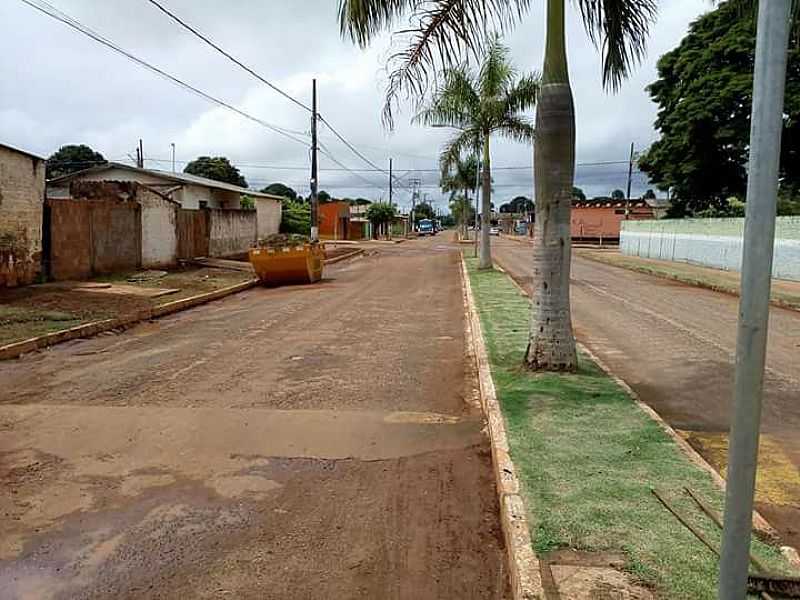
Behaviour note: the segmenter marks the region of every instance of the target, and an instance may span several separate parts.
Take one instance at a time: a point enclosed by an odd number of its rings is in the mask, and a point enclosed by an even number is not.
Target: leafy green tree
[[[535,206],[532,200],[524,196],[517,196],[509,202],[502,205],[499,209],[501,213],[528,213],[534,211]]]
[[[186,165],[184,169],[184,173],[198,176],[246,188],[247,182],[236,167],[232,165],[226,157],[215,157],[201,156]]]
[[[584,192],[580,187],[575,187],[574,185],[572,195],[573,193],[573,198],[574,198],[580,201],[584,201],[586,200],[586,196]]]
[[[325,203],[333,201],[333,197],[327,192],[323,190],[319,190],[317,195],[318,201],[321,203]]]
[[[373,226],[373,230],[376,236],[380,228],[387,232],[389,231],[389,227],[393,220],[396,214],[395,205],[384,202],[377,202],[369,205],[366,212],[366,216]]]
[[[240,208],[246,210],[255,210],[255,198],[249,195],[245,194],[240,197]]]
[[[310,235],[311,216],[310,211],[310,206],[308,203],[293,201],[289,201],[282,204],[282,209],[280,229],[280,233],[292,233],[297,234]]]
[[[264,193],[280,196],[288,199],[294,201],[298,199],[298,195],[296,191],[290,187],[278,182],[268,185],[260,191]]]
[[[651,200],[656,199],[656,195],[653,189],[649,189],[643,194],[642,199],[647,200]]]
[[[651,98],[660,106],[655,126],[661,136],[639,160],[639,167],[659,188],[671,190],[671,205],[669,216],[680,217],[702,213],[727,212],[727,200],[731,197],[744,198],[746,190],[746,169],[748,156],[755,42],[754,11],[742,10],[742,5],[750,2],[721,2],[717,9],[702,16],[691,25],[688,33],[676,48],[662,56],[657,63],[658,79],[648,87]],[[781,188],[792,194],[800,182],[800,40],[795,29],[789,48],[781,152]]]
[[[530,369],[574,371],[578,363],[572,327],[569,298],[571,248],[570,219],[575,157],[575,115],[566,54],[565,0],[547,0],[546,42],[542,83],[537,101],[534,159],[537,234],[534,238],[532,307],[529,345],[525,360]],[[531,4],[529,0],[492,1],[476,0],[341,0],[339,14],[341,32],[363,47],[385,30],[400,26],[409,42],[407,47],[393,54],[383,114],[385,123],[392,125],[393,110],[401,96],[423,97],[439,66],[449,67],[461,63],[468,54],[477,55],[486,43],[491,24],[512,25]],[[656,16],[657,0],[577,0],[574,4],[579,10],[589,37],[602,52],[602,73],[605,86],[616,90],[643,56],[650,25]]]
[[[464,195],[459,194],[450,197],[449,209],[454,221],[462,228],[462,234],[465,238],[468,225],[474,222],[475,216],[475,211],[469,199]]]
[[[620,189],[614,189],[611,194],[611,198],[614,200],[623,200],[627,197],[624,191]]]
[[[95,151],[87,145],[66,145],[61,147],[47,159],[46,168],[46,178],[51,179],[79,171],[102,164],[107,162],[101,153]]]
[[[414,221],[416,222],[421,219],[433,219],[435,216],[435,212],[431,204],[426,202],[423,202],[416,205],[414,209]]]
[[[441,155],[441,164],[443,172],[457,164],[463,154],[482,147],[482,182],[481,207],[482,221],[479,268],[488,269],[492,267],[489,227],[491,216],[491,174],[490,139],[493,134],[528,143],[533,140],[533,126],[523,113],[534,105],[540,78],[535,74],[528,74],[518,77],[508,58],[508,49],[502,44],[499,36],[495,35],[490,39],[478,73],[464,65],[448,69],[443,72],[443,82],[428,105],[416,114],[414,121],[428,126],[453,128],[458,131],[446,144]]]
[[[440,174],[440,187],[442,191],[450,193],[450,207],[455,221],[461,226],[462,236],[466,239],[468,221],[463,219],[467,213],[459,208],[458,215],[453,212],[453,202],[455,198],[460,197],[462,202],[470,203],[469,193],[476,190],[478,185],[478,158],[476,153],[471,153],[465,158],[459,156],[455,162],[449,165]],[[474,220],[474,210],[470,209],[472,215]]]

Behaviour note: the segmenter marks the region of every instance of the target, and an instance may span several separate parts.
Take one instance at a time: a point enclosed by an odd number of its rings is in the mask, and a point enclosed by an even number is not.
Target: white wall
[[[623,221],[619,248],[623,254],[670,261],[685,262],[726,270],[741,271],[744,219],[678,219],[647,221]],[[774,278],[800,281],[800,217],[778,217],[776,221],[776,233],[772,274]]]
[[[280,201],[267,198],[256,197],[255,200],[257,216],[257,238],[261,239],[273,234],[278,233],[280,228],[282,206]]]
[[[144,188],[139,188],[137,196],[141,206],[142,252],[142,268],[164,267],[175,264],[177,253],[176,216],[178,205]]]

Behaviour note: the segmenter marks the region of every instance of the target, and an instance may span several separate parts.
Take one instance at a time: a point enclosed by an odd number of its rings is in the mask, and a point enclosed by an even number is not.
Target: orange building
[[[626,201],[603,198],[583,201],[575,200],[572,205],[571,218],[571,236],[574,241],[618,241],[620,237],[621,222],[626,219]],[[654,209],[645,201],[637,199],[629,201],[627,208],[629,220],[655,219]]]
[[[321,240],[345,240],[350,239],[350,205],[346,202],[327,202],[319,204],[319,235]]]

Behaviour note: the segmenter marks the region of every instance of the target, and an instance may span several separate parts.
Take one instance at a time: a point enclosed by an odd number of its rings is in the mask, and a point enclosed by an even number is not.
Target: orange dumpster
[[[270,247],[254,248],[249,251],[249,259],[258,277],[263,284],[270,286],[292,284],[313,283],[318,281],[322,278],[324,250],[320,243],[299,243],[280,247]]]

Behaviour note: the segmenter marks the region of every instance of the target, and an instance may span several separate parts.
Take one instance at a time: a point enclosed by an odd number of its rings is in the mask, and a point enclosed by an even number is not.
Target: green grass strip
[[[651,489],[656,488],[690,521],[719,546],[720,536],[716,527],[682,490],[687,485],[719,510],[724,499],[707,472],[694,465],[673,441],[614,381],[585,356],[580,356],[577,374],[534,374],[522,368],[529,323],[529,302],[505,274],[498,271],[478,271],[475,259],[467,259],[468,271],[481,322],[499,402],[504,415],[513,460],[517,469],[528,512],[534,548],[538,554],[565,547],[588,551],[623,552],[627,558],[627,570],[641,583],[651,587],[660,598],[701,600],[716,598],[718,559],[682,525],[652,496]],[[787,572],[788,566],[777,549],[755,541],[754,553],[775,572]]]

